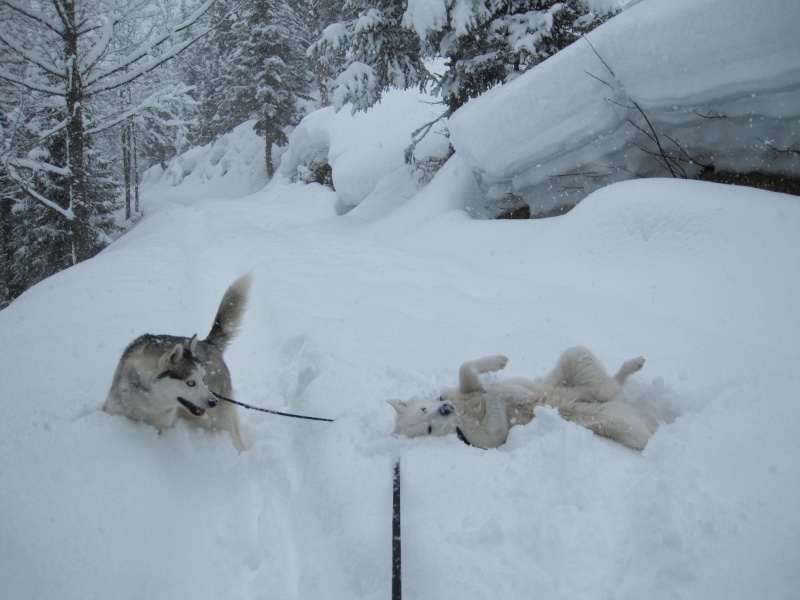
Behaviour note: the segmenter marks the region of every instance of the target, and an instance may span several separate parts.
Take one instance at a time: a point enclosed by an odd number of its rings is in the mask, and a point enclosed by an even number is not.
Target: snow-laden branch
[[[97,83],[127,69],[133,65],[150,55],[165,43],[174,38],[175,34],[185,30],[197,23],[217,0],[207,0],[204,4],[184,22],[163,33],[152,40],[139,46],[117,64],[99,72],[85,81],[85,88],[91,93],[112,89],[126,84],[166,62],[198,40],[210,30],[207,30],[186,43],[179,44],[180,50],[175,51],[176,46],[171,49],[162,57],[158,57],[148,62],[145,69],[140,68],[133,70],[118,77],[112,83],[102,84]],[[135,73],[134,77],[130,79],[130,73]]]
[[[193,38],[174,46],[168,51],[161,55],[126,72],[120,74],[103,82],[98,81],[99,78],[94,78],[94,85],[87,85],[84,91],[87,97],[101,92],[110,91],[131,83],[143,75],[153,70],[172,59],[205,36],[209,30],[207,29],[202,31]],[[123,67],[121,66],[114,71],[120,71]]]
[[[38,140],[42,141],[53,136],[58,133],[66,129],[68,125],[68,119],[64,119],[53,127],[49,129],[42,131],[38,134]]]
[[[333,98],[336,111],[340,110],[348,101],[353,103],[352,112],[372,106],[377,101],[379,94],[377,78],[373,67],[365,63],[356,61],[349,65],[335,80]]]
[[[81,61],[81,71],[85,73],[89,72],[102,59],[111,43],[114,38],[115,29],[120,20],[119,16],[115,13],[111,13],[104,24],[100,28],[102,32],[99,39],[94,45],[91,50]]]
[[[168,102],[176,99],[192,90],[193,86],[182,86],[170,91],[158,90],[134,106],[120,113],[114,117],[93,128],[87,129],[85,133],[88,135],[93,135],[110,129],[126,121],[130,118],[140,116],[150,110],[164,109]]]
[[[16,0],[0,0],[3,5],[7,6],[11,9],[40,23],[58,35],[63,37],[64,29],[59,21],[54,20],[44,13],[36,9],[28,2],[20,2]]]
[[[0,31],[0,43],[4,44],[15,53],[27,61],[39,67],[49,74],[60,78],[63,77],[63,72],[54,68],[53,65],[42,59],[42,56],[32,52],[26,49],[15,40],[5,34],[4,32]]]
[[[23,168],[32,171],[38,171],[50,173],[65,177],[70,175],[70,169],[67,167],[60,167],[49,163],[37,161],[27,158],[14,158],[10,161],[13,167]]]
[[[68,220],[74,219],[75,215],[71,207],[65,209],[42,195],[32,188],[29,184],[18,172],[16,167],[27,167],[27,165],[23,165],[24,160],[17,159],[13,159],[5,163],[7,173],[10,179],[17,183],[25,193],[35,200],[60,214]],[[34,170],[49,170],[41,163],[36,163],[30,160],[33,164]],[[57,172],[64,175],[64,170],[54,166],[47,165]]]
[[[66,95],[66,91],[62,88],[58,88],[20,77],[7,71],[0,69],[0,79],[22,86],[30,90],[40,92],[51,95],[62,97]]]

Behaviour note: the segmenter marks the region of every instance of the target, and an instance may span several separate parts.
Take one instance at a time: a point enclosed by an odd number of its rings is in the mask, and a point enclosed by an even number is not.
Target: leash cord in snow
[[[400,459],[398,458],[394,465],[393,488],[393,505],[392,528],[392,600],[402,600],[401,562],[401,540],[400,485]]]
[[[220,400],[226,401],[248,409],[264,412],[277,415],[295,418],[302,419],[326,422],[333,422],[333,419],[324,418],[288,413],[254,406],[228,398],[220,395],[212,391],[211,393]]]
[[[400,501],[401,497],[400,482],[400,462],[399,457],[394,465],[393,486],[392,542],[392,600],[402,600],[401,561],[402,557],[401,546],[401,524]],[[295,418],[333,423],[333,419],[324,418],[293,414],[254,406],[228,398],[212,392],[216,398],[248,409]]]

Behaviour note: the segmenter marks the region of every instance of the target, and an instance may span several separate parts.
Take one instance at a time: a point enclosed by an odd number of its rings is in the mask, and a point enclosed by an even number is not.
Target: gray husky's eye
[[[189,380],[185,383],[190,387],[195,387],[196,383],[194,380]]]

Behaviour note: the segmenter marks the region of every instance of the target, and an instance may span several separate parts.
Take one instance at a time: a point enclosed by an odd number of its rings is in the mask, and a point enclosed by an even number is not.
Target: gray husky
[[[235,281],[224,294],[210,332],[205,340],[167,335],[145,334],[136,339],[126,348],[117,367],[110,390],[103,408],[106,412],[151,424],[160,431],[173,426],[177,417],[185,418],[195,425],[207,429],[228,431],[238,452],[245,450],[241,437],[235,406],[228,402],[220,402],[217,395],[232,398],[232,385],[229,370],[223,358],[223,352],[236,335],[246,306],[252,276],[248,274]]]
[[[454,433],[469,444],[483,448],[495,448],[505,443],[511,426],[528,423],[533,419],[535,406],[548,405],[556,408],[564,419],[578,424],[600,435],[637,450],[643,450],[656,427],[633,407],[619,400],[622,388],[629,376],[642,368],[645,361],[641,356],[626,361],[612,378],[597,359],[587,348],[575,347],[565,351],[552,372],[543,380],[518,379],[498,382],[485,388],[478,376],[482,374],[499,371],[506,366],[508,359],[503,355],[489,356],[462,364],[459,373],[459,387],[445,391],[436,399],[416,397],[406,401],[387,400],[397,410],[395,433],[413,437],[424,435],[441,436]]]

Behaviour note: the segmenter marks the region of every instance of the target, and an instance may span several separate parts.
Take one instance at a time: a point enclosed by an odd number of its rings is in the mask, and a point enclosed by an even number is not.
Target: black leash
[[[393,481],[393,495],[392,540],[392,600],[402,600],[401,562],[401,531],[400,494],[400,459],[398,458],[395,463]]]
[[[226,401],[248,409],[289,417],[310,420],[326,422],[333,422],[333,419],[324,418],[294,414],[258,407],[234,400],[220,395],[212,391],[211,393],[220,400]]]
[[[393,500],[392,533],[392,600],[402,600],[401,561],[402,557],[401,546],[401,523],[400,502],[401,498],[400,481],[400,458],[395,461],[393,480]],[[222,396],[212,391],[211,393],[218,399],[249,409],[288,417],[325,422],[333,422],[333,419],[322,418],[288,413],[254,406]]]

